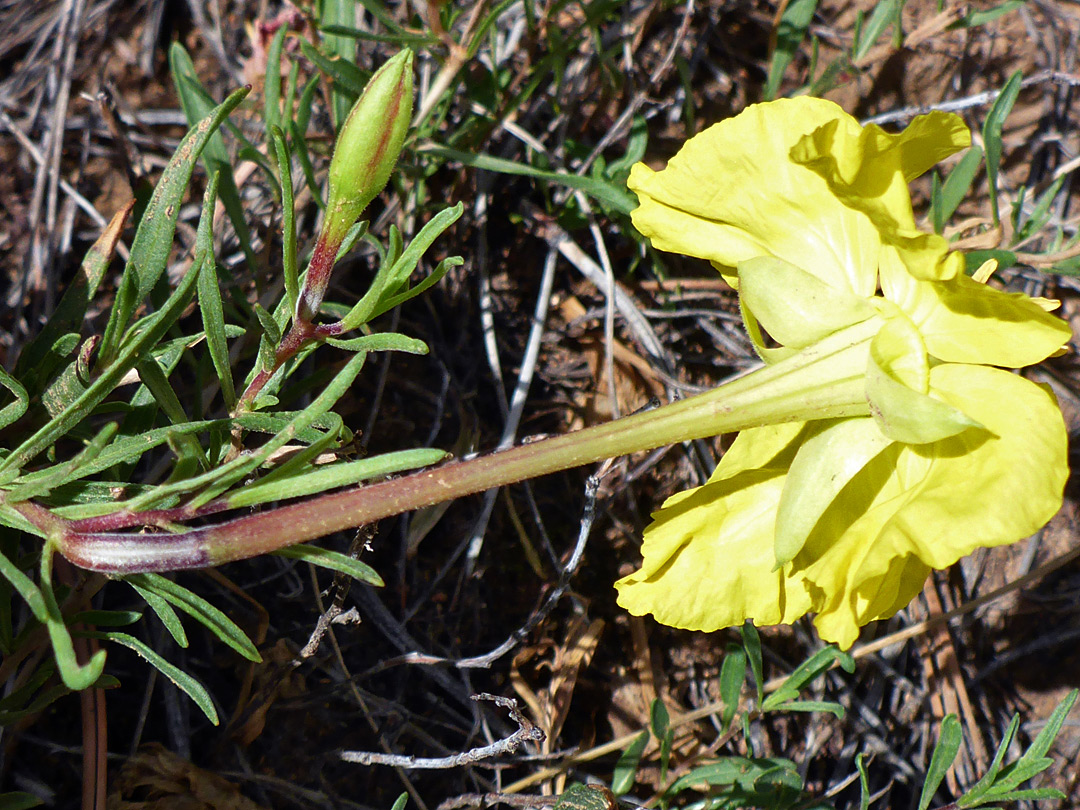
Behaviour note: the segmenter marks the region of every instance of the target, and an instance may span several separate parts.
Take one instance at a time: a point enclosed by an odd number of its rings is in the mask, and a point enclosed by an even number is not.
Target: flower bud
[[[329,170],[329,196],[325,229],[341,236],[355,223],[372,199],[385,187],[402,148],[412,113],[413,99],[412,52],[407,48],[385,63],[371,78],[341,128]]]
[[[298,322],[312,322],[321,304],[338,251],[349,230],[370,202],[385,186],[401,151],[410,121],[413,103],[412,51],[406,49],[389,60],[373,75],[342,126],[330,165],[328,202],[324,220],[298,300],[295,316]]]

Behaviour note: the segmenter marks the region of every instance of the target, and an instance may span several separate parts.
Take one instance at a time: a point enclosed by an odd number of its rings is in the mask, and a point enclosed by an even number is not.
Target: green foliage
[[[20,688],[0,699],[0,722],[8,723],[40,710],[69,691],[107,684],[104,649],[80,663],[78,649],[92,639],[128,647],[184,691],[213,723],[219,721],[212,697],[198,681],[155,651],[141,638],[144,614],[160,622],[180,648],[190,644],[182,614],[248,661],[262,660],[254,644],[236,624],[203,596],[158,573],[154,547],[185,538],[185,520],[309,496],[437,463],[448,456],[443,450],[419,448],[364,458],[349,458],[354,435],[337,409],[373,352],[427,353],[422,340],[373,328],[373,321],[424,292],[462,261],[450,256],[417,278],[422,259],[462,212],[461,204],[435,213],[410,241],[392,227],[386,249],[366,234],[366,223],[350,229],[341,256],[366,239],[382,258],[371,285],[358,302],[327,301],[323,311],[339,315],[333,324],[298,323],[297,303],[309,280],[298,268],[301,260],[293,173],[296,163],[321,206],[324,158],[306,136],[319,79],[314,75],[297,96],[299,72],[282,78],[279,59],[287,30],[280,29],[271,44],[264,105],[266,145],[258,148],[226,121],[249,92],[241,88],[217,105],[197,77],[191,58],[179,43],[170,50],[171,73],[191,128],[168,163],[141,215],[103,334],[83,337],[83,320],[111,263],[124,221],[118,216],[87,255],[81,269],[38,337],[26,345],[13,374],[0,368],[0,428],[14,425],[15,446],[0,448],[0,523],[24,534],[6,535],[0,549],[0,645],[6,655],[25,652],[25,645],[49,643],[53,656],[27,656],[35,670],[23,674]],[[267,260],[252,249],[246,209],[233,177],[238,159],[256,159],[282,212],[281,298],[264,309],[218,261],[213,212],[220,199],[253,276]],[[53,576],[57,550],[119,574],[138,610],[86,611],[80,594],[83,580]],[[365,79],[355,64],[355,39],[330,33],[320,46],[304,43],[304,52],[331,78],[336,119],[342,121]],[[205,186],[192,259],[184,272],[167,278],[182,204],[197,182]],[[380,586],[383,580],[367,563],[332,550],[308,547],[281,551],[282,555]],[[301,363],[316,350],[347,359],[313,391]],[[322,3],[324,24],[352,17],[354,2]],[[17,598],[29,608],[27,621],[16,627],[12,603]],[[167,470],[152,480],[138,480],[155,466]],[[141,538],[148,541],[139,552],[123,550]],[[193,386],[185,375],[194,373],[207,383]],[[8,793],[3,800],[15,807],[23,799]]]

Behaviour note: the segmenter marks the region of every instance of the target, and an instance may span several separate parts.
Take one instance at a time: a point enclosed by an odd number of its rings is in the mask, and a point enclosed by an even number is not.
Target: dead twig
[[[342,751],[340,756],[343,761],[366,765],[388,765],[410,769],[449,769],[477,763],[487,759],[516,751],[519,746],[527,742],[541,742],[545,737],[544,732],[529,721],[518,709],[516,700],[484,693],[471,696],[474,701],[487,700],[507,709],[519,728],[512,734],[491,744],[471,749],[465,752],[445,757],[430,758],[356,751]]]

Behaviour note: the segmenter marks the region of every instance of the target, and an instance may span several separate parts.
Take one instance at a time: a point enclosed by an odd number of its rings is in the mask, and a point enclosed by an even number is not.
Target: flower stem
[[[865,393],[865,372],[869,342],[880,325],[876,318],[847,328],[791,357],[697,396],[601,425],[399,478],[327,495],[176,534],[84,533],[48,512],[48,533],[66,558],[86,569],[117,573],[198,568],[246,558],[409,511],[546,474],[660,446],[771,424],[869,414]],[[19,510],[35,524],[44,519],[36,510]]]

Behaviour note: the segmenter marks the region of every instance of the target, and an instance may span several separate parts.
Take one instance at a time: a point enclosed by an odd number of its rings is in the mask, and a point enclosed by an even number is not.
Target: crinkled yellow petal
[[[712,630],[753,619],[758,625],[792,621],[805,613],[811,605],[803,587],[775,569],[772,541],[777,503],[784,485],[784,474],[798,447],[803,424],[783,424],[744,431],[724,456],[706,485],[670,497],[656,514],[643,539],[641,569],[615,583],[619,604],[634,615],[652,614],[662,623],[687,629]]]
[[[876,311],[866,298],[829,285],[817,277],[782,259],[769,256],[760,256],[738,263],[740,301],[753,315],[770,336],[782,345],[791,348],[804,348],[843,328],[874,316]]]
[[[818,610],[817,626],[822,637],[845,646],[854,640],[853,629],[871,620],[891,615],[919,590],[923,567],[945,568],[976,548],[1012,543],[1033,533],[1050,519],[1060,506],[1067,472],[1065,425],[1051,393],[1011,373],[986,367],[948,364],[931,369],[931,392],[989,428],[970,430],[929,445],[893,445],[856,476],[820,521],[793,564],[793,576],[804,574]]]
[[[761,255],[774,256],[795,264],[833,287],[863,296],[873,295],[877,286],[876,270],[879,241],[877,231],[865,215],[841,203],[817,173],[793,162],[788,154],[801,137],[834,120],[853,120],[834,103],[808,96],[752,105],[736,116],[716,124],[685,143],[663,171],[655,172],[640,164],[632,168],[628,185],[639,197],[640,207],[631,214],[635,227],[659,249],[708,259],[720,268],[735,268],[739,262]]]
[[[791,151],[792,159],[812,169],[826,181],[832,193],[845,205],[866,215],[880,232],[882,240],[899,248],[910,272],[921,278],[943,278],[954,268],[941,265],[947,251],[947,243],[941,236],[920,232],[915,225],[907,183],[939,160],[970,145],[970,133],[959,116],[937,112],[918,117],[902,132],[891,135],[875,125],[864,127],[848,116],[831,121],[801,138]]]
[[[740,624],[749,618],[759,625],[792,622],[810,610],[811,602],[800,579],[786,576],[782,570],[775,570],[772,541],[776,507],[785,479],[780,470],[748,471],[722,481],[712,482],[667,501],[645,533],[643,547],[645,562],[641,570],[616,582],[618,604],[634,615],[652,614],[662,624],[687,629],[709,631]],[[662,555],[663,563],[658,566],[651,559]]]
[[[885,297],[897,304],[917,326],[931,355],[946,362],[971,363],[1017,368],[1037,363],[1054,354],[1071,339],[1071,330],[1065,322],[1044,310],[1036,301],[1021,293],[1006,293],[975,281],[962,274],[948,281],[930,282],[912,278],[893,254],[883,250],[881,270],[882,289]]]

